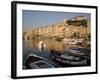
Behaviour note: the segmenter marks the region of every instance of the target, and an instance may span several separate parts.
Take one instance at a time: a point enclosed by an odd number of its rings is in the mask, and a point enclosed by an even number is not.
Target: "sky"
[[[32,28],[36,28],[50,25],[55,24],[64,20],[64,19],[68,19],[66,20],[71,19],[72,19],[77,16],[84,16],[87,18],[85,19],[90,19],[91,15],[88,13],[80,13],[66,12],[60,12],[46,11],[41,11],[27,10],[23,10],[22,15],[22,21],[23,31],[24,31],[28,30]]]

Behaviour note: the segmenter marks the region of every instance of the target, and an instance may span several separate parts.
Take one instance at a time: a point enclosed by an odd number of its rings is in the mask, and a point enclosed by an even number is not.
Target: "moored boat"
[[[89,60],[89,59],[88,55],[83,55],[85,54],[79,51],[75,51],[77,52],[73,51],[74,52],[69,51],[61,51],[63,52],[55,51],[51,51],[52,55],[51,53],[52,60],[53,59],[60,63],[71,65],[77,65],[75,66],[80,65],[87,65],[87,60]]]
[[[42,57],[38,56],[34,54],[30,54],[26,57],[25,64],[25,69],[35,69],[48,68],[54,68],[55,66]]]

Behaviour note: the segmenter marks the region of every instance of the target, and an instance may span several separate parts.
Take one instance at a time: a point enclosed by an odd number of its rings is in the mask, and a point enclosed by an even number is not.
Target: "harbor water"
[[[37,36],[37,38],[25,40],[23,40],[23,59],[22,57],[23,61],[23,65],[24,67],[26,57],[30,54],[34,54],[40,56],[44,58],[54,65],[60,67],[70,67],[72,66],[65,64],[67,65],[59,63],[55,61],[51,58],[51,50],[56,51],[60,51],[60,52],[65,50],[68,49],[72,49],[77,48],[80,46],[73,44],[74,45],[70,44],[71,45],[67,44],[66,43],[66,42],[62,40],[60,41],[50,38],[46,38],[42,40],[40,40]],[[40,45],[40,42],[42,44],[43,42],[43,45]]]

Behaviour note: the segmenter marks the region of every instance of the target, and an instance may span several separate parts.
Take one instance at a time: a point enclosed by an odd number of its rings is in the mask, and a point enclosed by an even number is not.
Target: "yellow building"
[[[26,32],[27,33],[23,35],[26,36],[40,36],[41,35],[45,37],[64,37],[69,38],[74,37],[72,36],[76,33],[79,33],[77,34],[81,37],[84,37],[88,34],[90,34],[90,23],[89,22],[91,21],[88,21],[88,26],[86,27],[87,26],[82,26],[68,25],[66,20],[62,21],[64,22],[55,23],[57,24],[50,25],[43,27],[33,29]],[[82,17],[76,17],[79,19],[84,19],[83,15]]]

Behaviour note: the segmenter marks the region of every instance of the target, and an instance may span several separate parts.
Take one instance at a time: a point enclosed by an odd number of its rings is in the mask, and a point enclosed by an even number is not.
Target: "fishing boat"
[[[38,56],[34,54],[30,54],[26,57],[25,64],[25,69],[35,69],[48,68],[54,68],[55,66],[49,62],[49,61],[44,58],[40,56]]]
[[[76,51],[70,51],[72,50],[68,51],[61,51],[63,52],[55,51],[51,51],[51,55],[52,59],[53,59],[60,63],[71,65],[77,65],[75,66],[80,65],[87,65],[87,60],[90,58],[86,55],[84,55],[84,53],[78,51],[74,52]]]

